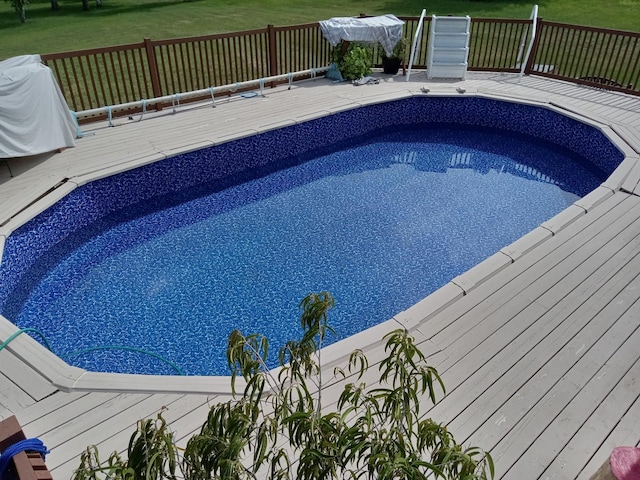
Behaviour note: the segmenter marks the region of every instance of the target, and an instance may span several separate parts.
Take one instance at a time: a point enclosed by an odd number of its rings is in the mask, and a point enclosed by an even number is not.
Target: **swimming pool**
[[[366,145],[369,139],[362,137],[384,129],[388,131],[407,124],[430,124],[447,120],[449,124],[470,124],[482,127],[496,127],[487,118],[508,120],[508,128],[514,131],[516,126],[539,139],[552,140],[562,132],[572,134],[560,143],[562,147],[586,157],[591,164],[587,169],[596,179],[578,188],[565,198],[562,208],[597,184],[621,161],[621,155],[597,130],[544,109],[480,99],[430,99],[409,100],[373,106],[219,146],[208,152],[196,152],[94,182],[75,191],[61,202],[15,232],[7,240],[2,268],[3,314],[12,319],[28,302],[26,292],[31,292],[45,273],[55,267],[64,252],[72,250],[99,230],[120,223],[123,207],[130,216],[149,215],[150,198],[155,204],[162,192],[164,205],[184,205],[185,201],[197,198],[214,183],[216,189],[226,192],[222,210],[239,201],[241,194],[232,192],[231,186],[255,178],[250,190],[254,196],[260,191],[266,199],[274,199],[273,191],[292,184],[298,189],[300,181],[282,181],[283,169],[323,155],[338,145],[342,148],[353,142],[352,137],[361,137]],[[472,172],[487,182],[498,166],[481,162],[478,154],[466,155],[474,145],[464,145],[461,152],[448,152],[438,166],[424,164],[423,170],[432,175],[439,169],[449,169],[457,173]],[[511,164],[499,166],[523,175],[537,178],[538,182],[548,187],[571,180],[573,169],[556,165],[531,165],[513,159]],[[393,153],[400,158],[375,165],[374,171],[387,170],[403,178],[409,172],[421,171],[421,162],[411,155],[415,149],[406,154]],[[519,225],[503,243],[474,259],[467,256],[459,263],[460,273],[552,215],[547,211],[527,226]],[[460,209],[473,210],[473,190],[458,179],[453,179],[454,188],[446,198]],[[339,302],[345,298],[335,291],[340,285],[333,287],[301,285],[302,290],[284,307],[287,312],[277,316],[296,324],[295,304],[308,291],[323,288],[333,291]],[[426,295],[429,291],[382,310],[382,321]],[[74,320],[63,335],[72,338],[86,337],[86,329],[97,330],[107,325],[80,327]],[[418,210],[401,230],[407,239],[403,247],[414,246],[411,228],[422,215]],[[406,293],[407,279],[396,275],[386,275],[387,282],[397,281],[394,297]],[[172,344],[181,345],[182,334],[167,334],[157,323],[160,337]],[[367,179],[361,191],[383,190],[384,180]],[[356,167],[354,172],[337,172],[331,179],[346,180],[349,175],[362,175],[372,170]],[[326,172],[327,167],[313,167],[314,160],[303,164],[317,173],[306,171],[308,177],[327,179],[316,172]],[[192,217],[176,212],[174,221],[194,224]],[[277,180],[256,180],[269,171],[276,171]],[[154,224],[153,237],[161,238],[164,228]],[[375,265],[379,265],[386,257],[384,249],[377,254]],[[257,324],[251,331],[268,331],[269,326]],[[225,373],[199,370],[187,368],[188,373]],[[365,220],[366,203],[356,217]],[[119,245],[123,252],[133,246],[125,241]],[[295,142],[302,135],[312,147]],[[318,188],[318,194],[335,188],[325,185]],[[458,254],[464,247],[465,239],[453,250]],[[445,282],[453,275],[445,271],[440,282]],[[366,291],[371,291],[380,280],[376,277]],[[397,195],[382,199],[382,205],[396,199]],[[332,273],[330,267],[318,267],[318,271]],[[162,292],[163,283],[161,278],[154,285]],[[409,250],[411,258],[419,259],[414,250]],[[444,190],[452,182],[444,182],[439,186]],[[267,146],[273,153],[267,157],[264,153]],[[478,225],[486,224],[486,220],[479,216]],[[335,232],[345,220],[339,218]],[[190,331],[195,327],[186,325],[184,331]],[[118,246],[113,239],[105,244]],[[252,310],[246,317],[256,318]],[[535,123],[542,134],[531,127]],[[211,348],[205,356],[213,356]],[[82,270],[70,268],[69,273]],[[440,226],[441,233],[448,229]]]

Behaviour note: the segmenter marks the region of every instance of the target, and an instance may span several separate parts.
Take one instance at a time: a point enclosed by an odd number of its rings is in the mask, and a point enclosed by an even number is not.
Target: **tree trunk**
[[[51,0],[51,7],[52,11],[60,10],[59,9],[59,4],[58,0]]]
[[[20,9],[20,20],[22,24],[26,23],[26,10],[24,5],[22,5]]]
[[[88,11],[89,9],[89,0],[82,0],[82,7],[83,11]]]

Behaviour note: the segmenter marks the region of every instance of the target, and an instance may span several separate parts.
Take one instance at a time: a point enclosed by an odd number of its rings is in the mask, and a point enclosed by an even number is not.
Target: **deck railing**
[[[586,27],[550,22],[540,22],[538,26],[538,38],[525,72],[584,84],[601,86],[610,89],[640,95],[640,33],[616,31],[609,29]]]
[[[145,40],[139,43],[62,53],[42,55],[43,61],[52,68],[70,108],[76,111],[87,110],[145,99],[243,82],[327,66],[331,57],[331,47],[322,35],[318,23],[279,27],[270,25],[263,29],[170,40]],[[534,74],[640,95],[640,33],[628,32],[548,22],[538,19],[536,39],[524,74]],[[472,19],[468,70],[519,73],[523,47],[532,34],[532,20],[496,19]],[[427,17],[413,69],[426,68],[430,21]],[[405,21],[404,36],[410,44],[418,24],[419,17],[400,17]],[[381,59],[376,48],[373,60],[378,67]]]

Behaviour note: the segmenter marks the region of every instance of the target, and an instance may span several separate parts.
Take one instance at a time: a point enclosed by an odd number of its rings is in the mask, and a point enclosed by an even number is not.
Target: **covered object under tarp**
[[[322,32],[326,39],[335,47],[342,40],[354,42],[373,43],[380,43],[386,54],[390,57],[395,46],[401,39],[404,22],[393,15],[390,14],[381,16],[360,18],[352,17],[337,17],[327,20],[319,22]]]
[[[0,61],[0,158],[8,158],[28,156],[74,146],[78,130],[74,117],[69,109],[51,70],[41,62],[39,55],[25,55]]]

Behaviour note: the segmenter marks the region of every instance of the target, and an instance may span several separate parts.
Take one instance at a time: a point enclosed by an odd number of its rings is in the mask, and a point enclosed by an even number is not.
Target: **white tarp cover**
[[[388,56],[392,55],[393,49],[402,37],[403,22],[394,15],[389,14],[382,16],[362,18],[350,17],[338,17],[319,22],[323,34],[330,44],[335,46],[342,40],[354,42],[371,43],[375,43],[379,42]]]
[[[0,61],[0,158],[22,157],[74,146],[78,131],[73,114],[69,110],[65,100],[50,69],[41,62],[39,55],[24,55]]]

